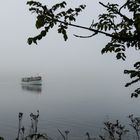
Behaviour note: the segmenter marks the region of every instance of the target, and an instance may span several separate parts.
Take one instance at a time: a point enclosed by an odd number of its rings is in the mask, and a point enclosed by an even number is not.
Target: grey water
[[[23,119],[22,123],[25,128],[26,132],[28,132],[30,125],[30,113],[36,113],[37,110],[39,110],[40,114],[38,126],[39,131],[47,134],[54,139],[62,139],[57,129],[60,129],[63,133],[66,129],[70,131],[70,139],[85,139],[86,132],[90,132],[91,136],[97,136],[102,133],[104,128],[103,123],[108,120],[114,120],[119,119],[123,124],[127,123],[127,116],[133,113],[139,116],[139,109],[138,107],[140,104],[138,100],[134,100],[130,98],[129,94],[125,93],[126,89],[121,85],[107,85],[112,83],[112,81],[105,83],[94,81],[94,77],[91,75],[76,75],[78,76],[56,75],[51,74],[43,76],[43,82],[42,86],[22,86],[19,76],[12,78],[10,78],[0,82],[0,135],[9,140],[15,139],[17,135],[18,123],[18,113],[23,111]]]

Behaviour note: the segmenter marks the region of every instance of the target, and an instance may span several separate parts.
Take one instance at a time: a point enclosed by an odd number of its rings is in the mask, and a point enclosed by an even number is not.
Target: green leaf
[[[130,74],[130,78],[136,77],[137,76],[137,72],[134,72]]]
[[[121,57],[121,53],[118,53],[116,56],[117,59],[120,59]]]
[[[116,52],[120,52],[121,50],[122,49],[118,48],[114,51]]]
[[[70,9],[67,10],[67,13],[70,14],[73,12],[74,12],[74,10],[70,8]]]
[[[66,33],[64,34],[63,35],[65,42],[68,38],[67,34]]]
[[[31,45],[33,40],[31,39],[33,38],[28,38],[27,42],[30,46]]]
[[[43,15],[39,15],[37,18],[36,25],[37,30],[38,29],[44,26],[45,24],[44,16]]]
[[[103,30],[104,26],[105,25],[101,24],[100,25],[101,30]]]
[[[71,21],[75,21],[77,19],[73,18],[75,17],[71,15],[70,17],[69,15],[69,20]]]
[[[83,9],[85,9],[86,5],[80,5],[79,7]]]
[[[0,140],[4,140],[4,138],[2,137],[0,137]]]
[[[64,7],[68,4],[64,1],[61,3],[60,4],[61,8],[66,8]]]
[[[61,33],[62,32],[60,27],[59,29],[58,27],[58,33]]]
[[[33,43],[37,44],[37,38],[35,37],[32,39]]]
[[[77,12],[80,12],[82,10],[79,8],[75,8],[76,13]]]
[[[42,39],[42,35],[41,34],[37,36],[37,39],[40,40]]]
[[[99,29],[100,31],[101,26],[99,23],[97,26],[98,31]]]
[[[46,36],[46,31],[44,30],[42,31],[41,32],[42,37]]]
[[[106,52],[106,48],[103,48],[101,51],[102,55],[103,54]]]
[[[106,24],[104,27],[105,32],[106,31],[107,31],[108,26]]]

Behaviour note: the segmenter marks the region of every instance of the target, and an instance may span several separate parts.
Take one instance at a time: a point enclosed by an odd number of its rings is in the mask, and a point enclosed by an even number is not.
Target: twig
[[[89,38],[94,36],[99,33],[95,32],[94,34],[88,36],[84,36],[76,35],[74,34],[75,37],[84,38]]]
[[[128,18],[128,17],[124,15],[120,12],[120,8],[119,10],[116,10],[106,5],[101,2],[98,3],[100,4],[104,7],[110,9],[115,12],[117,12],[115,13],[121,16],[121,17],[130,22],[133,22],[133,20]],[[122,9],[124,6],[123,4],[123,6]],[[125,4],[127,4],[126,2]]]
[[[60,133],[64,140],[66,140],[66,139],[62,132],[58,129],[57,129],[59,133]]]

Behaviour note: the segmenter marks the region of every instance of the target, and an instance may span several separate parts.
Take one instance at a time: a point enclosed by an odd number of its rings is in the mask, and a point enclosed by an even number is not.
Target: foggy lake
[[[30,113],[36,114],[37,110],[39,110],[40,114],[38,126],[39,131],[47,133],[51,137],[55,139],[62,138],[57,130],[58,129],[62,130],[60,131],[70,130],[70,137],[76,139],[85,138],[86,132],[90,132],[90,135],[97,136],[103,132],[103,122],[110,120],[114,121],[118,119],[124,124],[129,121],[128,120],[127,116],[132,113],[136,113],[137,115],[139,102],[135,101],[127,94],[123,94],[117,90],[118,86],[114,87],[112,92],[105,87],[103,86],[99,87],[98,82],[94,82],[93,75],[74,76],[50,75],[43,76],[43,83],[41,86],[21,85],[21,78],[12,78],[7,81],[0,83],[0,91],[1,95],[0,102],[0,135],[5,137],[7,139],[15,139],[17,135],[18,121],[18,113],[21,112],[23,113],[23,121],[22,123],[25,128],[26,132],[28,132],[30,127]],[[126,90],[123,86],[119,88],[123,91]],[[102,84],[102,82],[99,83]]]
[[[35,26],[35,16],[29,12],[29,8],[26,4],[27,0],[15,0],[11,1],[2,1],[0,10],[1,18],[1,24],[0,29],[1,33],[0,42],[0,136],[3,136],[7,140],[11,140],[17,138],[18,124],[18,116],[19,112],[23,112],[23,119],[22,124],[25,128],[27,134],[31,126],[30,113],[36,114],[39,109],[39,115],[38,130],[43,133],[47,133],[52,139],[63,139],[58,131],[59,128],[63,133],[66,129],[70,131],[70,140],[85,140],[86,136],[84,135],[88,132],[95,137],[103,133],[103,122],[110,120],[111,121],[119,120],[123,124],[129,124],[128,115],[133,114],[136,116],[140,116],[140,98],[131,98],[131,93],[139,86],[137,83],[127,88],[124,87],[125,83],[130,81],[129,76],[123,74],[124,69],[132,69],[135,62],[140,59],[139,51],[135,52],[134,47],[126,51],[127,61],[117,60],[114,53],[110,53],[101,55],[101,51],[110,40],[110,39],[103,35],[94,36],[93,38],[78,38],[73,35],[88,36],[92,35],[91,32],[71,27],[68,30],[68,41],[65,42],[62,35],[58,34],[57,28],[52,29],[47,35],[46,37],[39,41],[37,45],[34,44],[30,46],[27,43],[28,37],[33,37],[39,34],[41,30],[37,30]],[[90,26],[94,18],[95,24],[99,14],[104,13],[105,9],[99,4],[99,0],[94,1],[88,0],[76,0],[78,1],[69,0],[67,6],[75,8],[82,4],[86,4],[87,6],[85,10],[77,17],[75,24],[87,27]],[[41,75],[43,79],[42,85],[40,86],[21,85],[21,78],[30,76],[34,76],[37,74]],[[57,3],[57,0],[51,1],[39,0],[48,6],[50,6]],[[124,1],[118,1],[112,1],[120,4]]]

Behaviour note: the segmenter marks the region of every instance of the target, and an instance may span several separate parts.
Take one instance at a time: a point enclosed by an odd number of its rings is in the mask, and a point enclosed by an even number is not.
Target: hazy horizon
[[[31,14],[28,9],[29,8],[26,4],[27,0],[18,0],[8,1],[1,1],[0,13],[1,21],[0,32],[1,30],[0,41],[0,91],[1,95],[0,108],[1,113],[0,120],[0,125],[4,120],[8,125],[10,121],[12,127],[5,126],[0,128],[1,131],[4,127],[3,133],[10,129],[9,133],[15,131],[18,112],[24,112],[25,116],[35,110],[40,109],[42,122],[41,129],[43,129],[45,122],[50,121],[46,127],[50,130],[62,125],[62,128],[66,128],[67,125],[73,127],[70,120],[74,118],[74,123],[77,122],[89,125],[89,124],[98,122],[102,123],[107,115],[108,116],[117,119],[123,118],[131,113],[135,113],[139,115],[139,98],[134,100],[129,97],[134,90],[139,85],[137,84],[131,87],[125,88],[124,85],[129,79],[128,75],[123,75],[123,70],[132,68],[135,62],[140,59],[139,52],[135,52],[135,48],[129,49],[126,53],[127,57],[126,61],[118,60],[116,59],[115,54],[107,54],[101,55],[101,50],[107,43],[111,39],[101,35],[86,39],[77,38],[72,34],[83,35],[90,35],[93,33],[71,27],[69,28],[68,33],[69,39],[65,42],[62,35],[57,34],[56,28],[49,32],[47,36],[37,43],[39,44],[28,46],[27,41],[28,37],[37,35],[39,31],[35,27],[35,15]],[[97,15],[106,11],[99,3],[99,0],[90,1],[92,0],[76,0],[78,1],[68,0],[68,7],[76,7],[80,4],[87,4],[86,9],[78,16],[76,24],[78,24],[89,27],[93,19],[97,19]],[[22,77],[38,75],[39,73],[43,78],[42,94],[31,94],[27,91],[23,91],[20,81]],[[49,6],[57,2],[61,2],[61,0],[54,0],[53,2],[48,0],[39,0],[48,6]],[[122,4],[122,1],[110,0],[110,2]],[[107,4],[108,0],[101,0],[103,2]],[[80,131],[78,123],[76,128]],[[51,119],[53,125],[51,127]],[[60,117],[61,119],[59,124]]]

